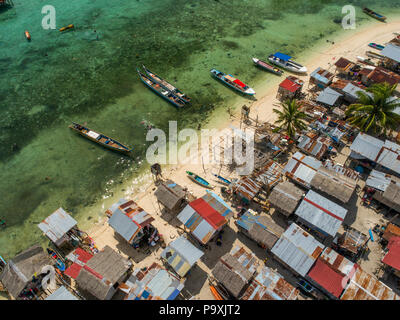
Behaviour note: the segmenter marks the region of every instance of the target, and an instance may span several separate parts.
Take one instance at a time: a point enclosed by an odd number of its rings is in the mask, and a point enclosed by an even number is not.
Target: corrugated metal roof
[[[335,272],[339,272],[343,275],[352,275],[355,270],[358,266],[353,262],[351,261],[339,254],[331,248],[327,247],[322,253],[319,258],[329,265]]]
[[[372,94],[359,87],[358,87],[351,83],[349,83],[343,88],[343,92],[344,92],[348,95],[355,99],[359,99],[358,98],[357,92],[362,92],[365,94],[372,96]]]
[[[175,299],[184,286],[184,281],[180,280],[157,264],[155,263],[147,269],[144,273],[139,269],[134,270],[134,271],[130,277],[124,284],[120,285],[120,290],[126,293],[125,299],[130,300],[155,300],[153,299],[171,300]]]
[[[56,242],[62,238],[67,232],[77,225],[77,221],[71,217],[68,213],[65,212],[63,208],[59,208],[53,213],[39,224],[38,226],[43,232],[51,241]]]
[[[378,190],[385,191],[391,182],[391,176],[382,172],[376,170],[372,170],[366,182],[366,186],[374,188]]]
[[[169,244],[169,246],[179,252],[179,253],[191,266],[195,264],[204,254],[202,251],[197,248],[192,244],[183,236],[182,236],[177,239]]]
[[[310,184],[316,173],[318,169],[322,166],[322,162],[310,156],[306,156],[300,152],[296,152],[288,162],[284,168],[284,172],[286,172],[286,175],[307,187],[310,188]]]
[[[298,148],[299,148],[305,151],[306,153],[310,154],[318,159],[319,159],[324,155],[331,143],[330,139],[329,139],[325,137],[320,137],[316,136],[314,137],[310,137],[307,135],[301,135],[298,141]]]
[[[205,244],[211,239],[215,232],[225,225],[232,214],[232,210],[222,199],[212,192],[209,192],[201,198],[194,200],[185,207],[177,217],[185,226],[189,228],[192,234],[201,242]]]
[[[182,277],[186,274],[189,270],[204,254],[201,250],[198,249],[192,244],[183,236],[182,236],[177,239],[169,244],[161,254],[161,257],[165,259],[178,274]]]
[[[393,44],[388,43],[385,47],[381,52],[380,54],[386,57],[399,63],[400,63],[400,47]]]
[[[108,215],[111,216],[108,222],[111,227],[126,240],[129,242],[133,241],[136,236],[141,229],[146,226],[150,224],[154,219],[153,217],[137,204],[133,200],[120,199],[117,203],[112,206],[107,212]]]
[[[47,297],[46,296],[45,300],[81,300],[74,295],[70,292],[63,286],[62,286],[57,289],[57,290]]]
[[[342,95],[336,91],[328,87],[327,87],[320,93],[316,100],[317,102],[325,104],[329,106],[331,106],[335,105],[335,104]]]
[[[195,212],[195,210],[188,204],[177,216],[178,220],[184,224],[186,224],[191,217],[192,217]]]
[[[345,290],[342,296],[341,295],[341,300],[400,300],[400,297],[397,295],[388,287],[373,276],[369,274],[364,271],[359,267],[352,278],[350,284]]]
[[[400,174],[400,146],[397,144],[388,140],[386,140],[380,154],[378,159],[377,162],[381,165],[392,170],[393,171]]]
[[[300,204],[295,213],[295,214],[314,226],[326,233],[332,236],[335,236],[347,213],[347,209],[344,208],[331,201],[320,195],[312,190],[310,190]]]
[[[267,267],[264,267],[250,284],[246,291],[241,298],[243,300],[296,300],[299,294],[299,290],[294,287],[285,280],[281,274],[274,270]]]
[[[384,142],[378,139],[363,133],[359,133],[354,141],[350,147],[351,150],[364,157],[373,161],[376,161],[378,155],[380,151],[384,144]]]
[[[394,236],[390,238],[388,245],[387,244],[388,251],[382,260],[382,262],[388,265],[397,270],[400,270],[400,237],[398,236]]]
[[[139,229],[139,226],[134,223],[129,217],[124,214],[121,210],[117,209],[111,217],[108,222],[111,227],[127,241],[129,242],[133,236],[133,235],[137,233]]]
[[[315,261],[322,252],[325,246],[318,241],[311,235],[293,222],[280,238],[274,246],[271,251],[274,254],[282,261],[289,266],[300,275],[305,276],[312,266]]]

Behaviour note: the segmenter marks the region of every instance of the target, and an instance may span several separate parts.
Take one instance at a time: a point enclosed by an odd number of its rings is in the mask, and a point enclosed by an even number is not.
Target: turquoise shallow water
[[[332,21],[341,16],[341,5],[351,3],[358,5],[358,23],[366,23],[372,20],[359,12],[364,4],[386,15],[400,12],[399,2],[390,0],[379,1],[233,0],[149,0],[132,1],[120,0],[75,0],[67,2],[60,0],[40,0],[30,1],[14,0],[15,8],[0,11],[0,216],[7,221],[8,227],[0,231],[0,255],[8,257],[42,238],[36,224],[61,205],[81,220],[89,218],[80,214],[87,207],[94,204],[106,194],[118,189],[122,182],[145,170],[142,160],[146,147],[144,127],[139,123],[145,119],[165,129],[169,120],[178,120],[179,127],[198,127],[217,111],[227,108],[236,98],[246,101],[210,77],[209,70],[213,67],[235,75],[250,86],[275,77],[253,68],[250,58],[254,56],[264,57],[270,53],[281,50],[302,59],[302,53],[313,44],[340,32],[341,27]],[[151,92],[139,81],[135,69],[142,64],[174,83],[193,98],[194,102],[190,108],[178,110]],[[67,128],[71,120],[82,122],[135,148],[133,157],[129,158],[107,151],[76,135]],[[76,27],[74,31],[62,34],[57,30],[43,30],[41,8],[49,3],[56,8],[57,28],[73,23]],[[32,36],[31,43],[24,39],[24,30],[29,30]],[[95,40],[93,29],[99,36],[99,41]],[[19,150],[11,149],[15,142]]]

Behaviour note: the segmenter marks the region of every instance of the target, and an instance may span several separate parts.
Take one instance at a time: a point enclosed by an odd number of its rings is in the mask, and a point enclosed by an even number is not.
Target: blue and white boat
[[[162,86],[154,80],[148,76],[144,74],[138,69],[137,70],[137,71],[143,83],[151,89],[160,96],[178,108],[181,108],[185,106],[185,102],[178,97],[169,90]]]
[[[211,69],[211,73],[213,77],[221,81],[228,86],[241,93],[247,95],[253,96],[255,93],[255,91],[247,85],[242,82],[238,79],[229,74],[226,74],[215,69]]]
[[[269,61],[274,64],[287,70],[297,73],[307,73],[307,68],[298,63],[293,61],[291,56],[278,52],[274,53],[276,54],[271,54],[268,58]]]

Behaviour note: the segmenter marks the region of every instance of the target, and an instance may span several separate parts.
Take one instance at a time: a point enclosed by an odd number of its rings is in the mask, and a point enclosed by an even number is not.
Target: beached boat
[[[184,102],[186,103],[190,103],[191,102],[191,98],[168,82],[156,74],[152,72],[147,68],[143,65],[143,68],[147,75],[163,87],[168,90],[179,98]]]
[[[212,76],[221,81],[228,86],[243,94],[253,96],[255,93],[255,91],[247,85],[242,82],[238,79],[229,74],[226,74],[222,72],[215,69],[211,69],[211,72]]]
[[[382,50],[386,47],[385,46],[375,43],[371,42],[373,43],[369,43],[368,46],[378,50]]]
[[[292,60],[291,61],[292,57],[282,53],[278,52],[274,53],[276,54],[271,54],[268,58],[269,61],[275,65],[276,65],[290,71],[297,73],[305,73],[307,72],[307,68],[296,62]]]
[[[203,186],[204,187],[212,189],[214,188],[210,183],[203,178],[194,173],[190,172],[191,171],[186,171],[187,174],[190,179],[199,184]]]
[[[227,185],[230,185],[231,184],[231,180],[230,182],[228,179],[226,179],[223,177],[216,174],[213,174],[214,176],[218,178],[221,182]]]
[[[387,19],[386,17],[382,15],[377,13],[370,9],[365,7],[364,9],[363,7],[363,12],[372,17],[380,21],[385,22],[386,18]]]
[[[184,102],[169,90],[163,87],[154,80],[148,76],[144,75],[138,68],[137,71],[143,83],[151,89],[160,96],[178,108],[181,108],[185,106],[185,102]]]
[[[252,58],[253,61],[255,65],[267,71],[280,76],[281,75],[283,74],[283,71],[278,68],[273,66],[266,62],[258,59],[256,58]]]
[[[132,149],[113,139],[107,136],[92,130],[79,124],[73,122],[69,127],[71,129],[77,132],[81,135],[88,139],[101,145],[109,149],[120,152],[124,153],[128,153],[132,151]]]
[[[366,51],[366,55],[371,58],[379,59],[381,60],[385,58],[384,56],[374,52],[370,51]]]
[[[361,62],[362,63],[373,66],[376,66],[374,62],[372,61],[371,60],[371,59],[360,56],[357,56],[357,60]]]

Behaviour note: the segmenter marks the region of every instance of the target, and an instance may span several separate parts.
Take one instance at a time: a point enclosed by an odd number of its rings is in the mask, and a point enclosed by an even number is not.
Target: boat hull
[[[218,80],[230,88],[244,95],[253,96],[255,95],[254,89],[248,88],[252,90],[250,91],[248,91],[242,90],[231,84],[222,78],[223,77],[223,76],[227,75],[221,72],[220,72],[222,75],[222,77],[221,77],[217,77],[219,76],[212,71],[218,71],[214,69],[211,70],[211,75],[216,79]]]
[[[174,101],[170,99],[166,96],[164,95],[160,92],[155,89],[149,84],[147,83],[139,71],[138,71],[141,81],[149,88],[159,96],[173,105],[178,108],[182,108],[184,107],[184,103],[182,101],[182,104],[179,104]],[[169,91],[167,92],[171,93],[170,91],[164,88],[164,90]]]
[[[103,143],[83,132],[77,129],[76,129],[74,125],[70,125],[69,128],[76,132],[87,139],[108,149],[114,151],[125,154],[129,154],[132,150],[120,143],[115,140],[108,137],[97,132],[96,133],[100,135],[105,138],[107,138],[118,144],[122,146],[123,148],[114,147],[114,146],[104,143]],[[96,132],[94,131],[84,127],[86,129],[93,132]]]
[[[274,74],[280,76],[283,74],[283,71],[271,65],[264,61],[260,60],[256,58],[252,58],[254,64],[258,67],[266,71]]]
[[[290,64],[280,62],[279,60],[275,60],[271,55],[268,59],[271,63],[286,70],[299,74],[303,74],[307,73],[307,68],[293,61],[289,61]]]
[[[386,17],[375,12],[374,11],[367,8],[365,8],[364,7],[363,12],[372,17],[382,22],[386,22]]]
[[[144,65],[143,68],[147,75],[149,77],[155,82],[157,83],[165,89],[170,91],[174,94],[184,103],[190,104],[191,100],[191,98],[187,96],[181,91],[177,88],[171,84],[169,83],[158,75],[151,71],[147,68]],[[181,96],[178,94],[181,94],[185,96]],[[167,87],[169,86],[170,88]]]

